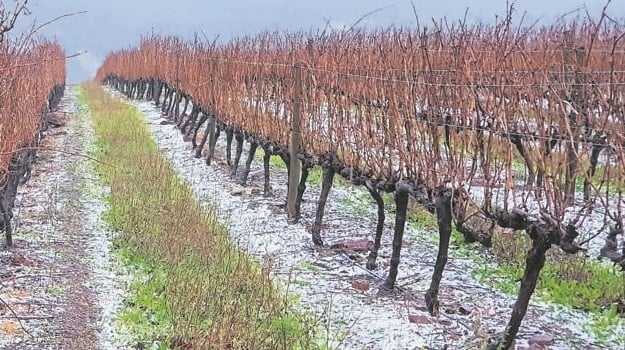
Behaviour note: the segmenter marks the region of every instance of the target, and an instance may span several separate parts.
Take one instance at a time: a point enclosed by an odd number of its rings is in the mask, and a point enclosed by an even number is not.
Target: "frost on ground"
[[[307,226],[313,222],[320,185],[309,185],[302,206],[303,218],[299,224],[289,226],[283,209],[286,187],[286,170],[273,169],[271,174],[274,198],[263,198],[262,190],[262,163],[255,159],[247,188],[242,188],[231,179],[225,161],[225,141],[221,137],[214,164],[207,168],[204,159],[193,159],[190,143],[185,143],[178,129],[165,123],[152,102],[134,102],[145,115],[156,141],[180,176],[193,188],[199,200],[216,207],[223,222],[228,225],[232,238],[240,247],[272,267],[274,274],[289,293],[297,308],[311,314],[325,333],[320,340],[331,348],[346,349],[406,349],[479,348],[490,335],[503,330],[508,320],[515,298],[496,291],[473,278],[471,272],[478,267],[472,260],[454,255],[452,250],[440,290],[441,315],[437,318],[430,317],[426,310],[423,296],[429,285],[437,248],[430,235],[410,227],[406,230],[397,284],[401,288],[393,293],[382,293],[379,288],[387,272],[391,246],[393,218],[388,217],[377,269],[371,272],[364,269],[366,253],[314,248]],[[548,304],[533,302],[530,307],[519,332],[516,348],[529,349],[530,340],[554,338],[550,349],[604,349],[591,334],[592,317],[585,313]],[[375,207],[365,200],[367,191],[349,186],[334,186],[327,203],[322,235],[326,243],[332,244],[349,240],[370,239],[375,229]],[[351,214],[345,203],[361,206],[358,215]],[[614,330],[614,335],[623,334],[623,327]]]
[[[13,349],[115,349],[121,346],[116,340],[112,317],[121,306],[124,287],[123,276],[110,254],[112,233],[107,231],[99,216],[106,207],[102,200],[105,191],[98,183],[91,161],[83,156],[94,139],[92,127],[84,111],[80,111],[73,91],[67,91],[58,111],[68,125],[62,128],[49,130],[42,146],[47,150],[40,150],[30,181],[20,187],[16,203],[14,223],[16,230],[13,248],[0,250],[0,297],[10,308],[0,304],[0,348]]]

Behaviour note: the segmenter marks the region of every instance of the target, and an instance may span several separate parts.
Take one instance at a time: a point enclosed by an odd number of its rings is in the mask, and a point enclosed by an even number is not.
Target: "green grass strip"
[[[104,217],[111,228],[120,232],[116,245],[127,263],[137,269],[137,279],[126,302],[126,307],[119,317],[121,323],[142,343],[161,348],[218,349],[314,349],[312,329],[298,314],[290,312],[284,294],[276,288],[269,275],[269,271],[235,248],[229,239],[226,229],[217,223],[215,213],[200,206],[194,198],[192,192],[177,176],[155,144],[142,115],[133,106],[111,97],[98,85],[91,83],[79,88],[79,100],[90,112],[96,133],[94,157],[101,161],[96,168],[104,184],[110,188],[108,199],[110,206]]]

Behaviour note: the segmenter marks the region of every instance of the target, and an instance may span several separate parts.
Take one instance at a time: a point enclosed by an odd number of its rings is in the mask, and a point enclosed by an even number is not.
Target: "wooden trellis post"
[[[296,220],[296,202],[301,169],[301,164],[298,155],[302,147],[301,126],[302,100],[303,93],[302,76],[303,64],[297,63],[294,67],[294,72],[295,76],[294,83],[294,91],[293,112],[291,125],[290,146],[290,170],[288,183],[287,211],[289,220]]]
[[[571,141],[567,141],[567,165],[565,177],[565,205],[569,206],[573,204],[575,199],[575,187],[579,163],[578,157],[579,143],[578,139],[581,125],[586,111],[584,79],[581,70],[585,63],[585,47],[579,47],[575,48],[571,31],[567,31],[565,39],[565,69],[567,76],[567,81],[570,85],[569,97],[571,101],[573,109],[568,116],[569,128],[572,134]]]

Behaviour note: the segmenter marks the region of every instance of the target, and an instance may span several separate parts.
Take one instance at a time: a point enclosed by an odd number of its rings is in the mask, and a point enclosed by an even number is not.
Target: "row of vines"
[[[312,234],[314,244],[323,245],[321,231],[324,207],[335,173],[369,190],[379,207],[376,237],[367,266],[374,269],[384,221],[384,202],[380,192],[394,192],[396,205],[395,233],[390,269],[384,287],[394,289],[409,197],[436,215],[441,239],[430,288],[424,297],[431,314],[438,314],[438,294],[453,225],[468,241],[490,246],[493,231],[507,229],[526,233],[532,240],[518,297],[505,332],[492,343],[492,348],[508,349],[516,336],[549,249],[554,245],[569,254],[582,254],[597,236],[606,239],[600,255],[625,268],[625,246],[623,239],[625,168],[625,26],[604,14],[599,19],[583,18],[540,27],[513,26],[510,15],[496,25],[434,22],[430,28],[326,31],[314,34],[267,32],[254,36],[236,38],[225,44],[188,42],[175,37],[145,36],[139,46],[109,54],[96,77],[126,93],[129,97],[153,99],[190,136],[199,157],[208,141],[207,164],[213,158],[216,139],[225,134],[227,141],[227,157],[235,176],[244,140],[250,143],[250,153],[240,180],[244,184],[257,147],[265,149],[265,185],[268,181],[268,155],[279,155],[289,166],[294,155],[300,162],[296,168],[288,168],[300,177],[297,199],[300,203],[309,171],[314,165],[323,167],[323,183]],[[587,221],[600,216],[604,227],[592,232],[584,228]],[[236,156],[231,160],[232,141],[236,142]]]
[[[17,39],[11,39],[8,34],[13,28],[18,16],[26,10],[26,3],[21,1],[13,11],[6,10],[0,3],[0,231],[4,232],[7,246],[12,245],[12,225],[13,209],[18,186],[29,179],[30,173],[30,166],[36,155],[36,151],[46,126],[45,116],[48,112],[55,108],[63,94],[65,83],[65,53],[58,43],[32,39],[32,35],[25,35]]]

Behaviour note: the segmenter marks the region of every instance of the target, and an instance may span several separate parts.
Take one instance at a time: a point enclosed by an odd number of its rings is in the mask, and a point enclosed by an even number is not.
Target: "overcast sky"
[[[63,18],[43,28],[40,34],[56,38],[65,48],[68,55],[84,51],[81,55],[68,61],[68,83],[76,83],[90,78],[108,52],[136,44],[141,35],[153,31],[160,34],[175,34],[188,38],[197,32],[203,37],[212,38],[218,35],[222,41],[238,35],[258,33],[264,29],[300,30],[313,30],[324,27],[327,23],[338,29],[352,24],[364,15],[377,9],[381,10],[364,19],[360,24],[369,28],[392,25],[415,26],[415,17],[409,0],[229,0],[223,1],[195,0],[29,0],[30,15],[21,17],[17,31],[25,30],[34,23],[41,24],[59,16],[83,11],[87,13]],[[468,7],[470,21],[493,22],[496,15],[505,14],[506,0],[413,0],[422,22],[431,18],[461,19]],[[524,11],[532,21],[547,24],[555,20],[559,15],[584,6],[592,14],[598,17],[605,2],[598,0],[517,0],[515,6],[519,19]],[[625,18],[625,0],[613,0],[607,11],[612,17]],[[0,0],[7,4],[15,0]]]

